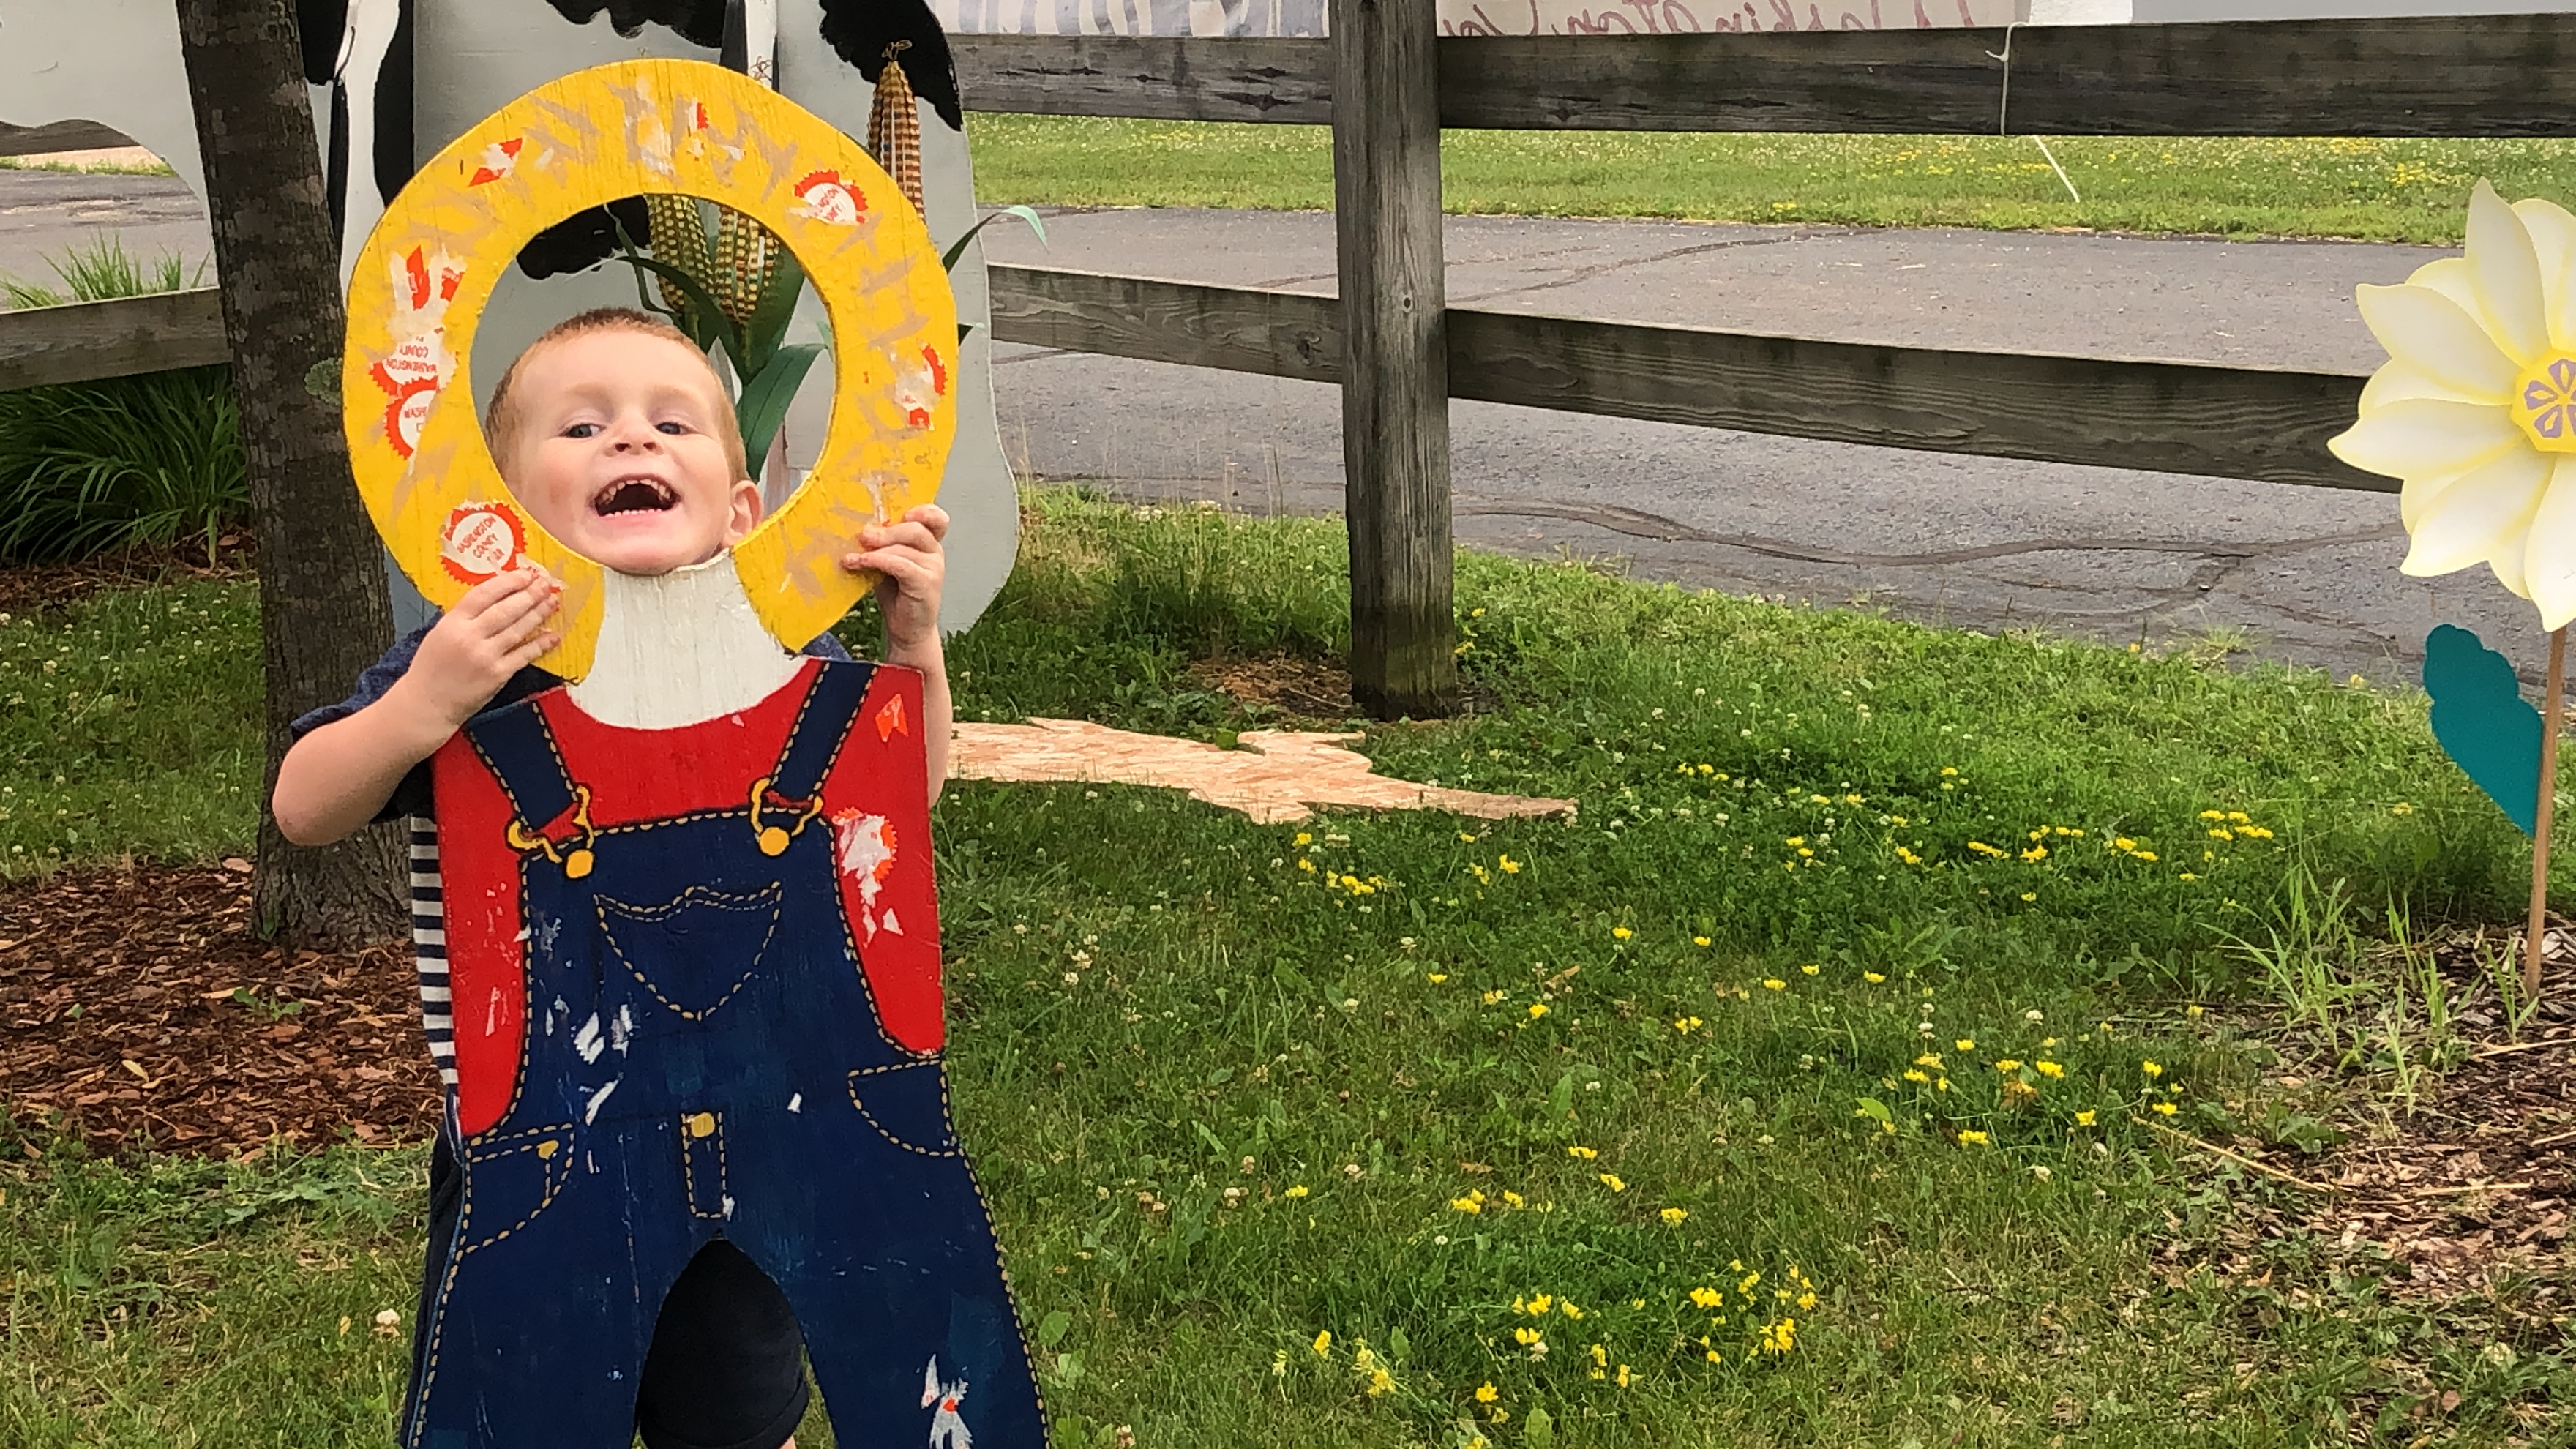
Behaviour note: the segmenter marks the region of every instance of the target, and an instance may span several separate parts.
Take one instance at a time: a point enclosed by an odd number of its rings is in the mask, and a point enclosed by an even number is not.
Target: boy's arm
[[[935,506],[925,505],[910,509],[899,522],[869,526],[859,533],[860,552],[844,557],[845,568],[876,571],[875,596],[885,625],[885,662],[917,669],[923,676],[922,712],[930,799],[934,804],[944,783],[953,725],[953,711],[938,620],[944,581],[944,536],[949,526],[948,514]]]
[[[290,842],[306,846],[333,843],[369,823],[412,768],[433,754],[519,670],[555,644],[556,633],[544,627],[558,605],[554,588],[541,572],[526,569],[488,580],[467,593],[423,638],[410,667],[384,694],[355,713],[312,730],[295,743],[282,760],[270,807],[281,832]]]

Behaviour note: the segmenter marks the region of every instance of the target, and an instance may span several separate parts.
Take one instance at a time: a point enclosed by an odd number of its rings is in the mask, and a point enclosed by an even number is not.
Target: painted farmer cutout
[[[791,1304],[841,1443],[1041,1449],[1042,1411],[984,1207],[948,1120],[927,798],[943,714],[913,670],[790,654],[849,610],[866,581],[841,566],[855,534],[932,498],[955,433],[956,312],[928,230],[858,143],[738,73],[702,63],[645,59],[568,75],[501,109],[428,160],[368,241],[353,275],[343,391],[354,472],[387,547],[433,602],[463,612],[487,582],[534,564],[559,581],[556,643],[535,661],[568,683],[474,714],[432,759],[437,827],[422,859],[441,899],[421,903],[423,995],[454,1111],[447,1132],[462,1199],[432,1253],[403,1442],[414,1449],[624,1449],[664,1298],[711,1243],[748,1257]],[[642,461],[563,502],[531,447],[588,444],[589,421],[504,436],[532,370],[589,334],[521,359],[488,446],[473,409],[476,326],[501,274],[531,235],[589,207],[657,193],[719,200],[768,228],[810,273],[832,328],[831,419],[810,483],[763,520],[752,484],[730,502],[739,540],[701,565],[637,565],[692,497]],[[613,367],[663,341],[612,319],[594,355]],[[493,452],[519,461],[505,484]]]

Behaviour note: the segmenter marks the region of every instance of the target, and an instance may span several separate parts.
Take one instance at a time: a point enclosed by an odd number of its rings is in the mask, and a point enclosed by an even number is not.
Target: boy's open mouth
[[[667,484],[649,477],[630,477],[613,481],[593,497],[593,511],[601,517],[640,511],[667,511],[676,505],[676,492]]]

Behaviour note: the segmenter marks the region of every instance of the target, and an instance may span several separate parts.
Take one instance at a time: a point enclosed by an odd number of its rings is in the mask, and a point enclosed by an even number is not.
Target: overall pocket
[[[848,1074],[849,1093],[854,1106],[876,1131],[896,1146],[923,1156],[952,1157],[960,1155],[950,1124],[943,1061],[935,1056],[924,1060],[855,1070]]]
[[[704,1020],[731,999],[757,970],[779,923],[783,891],[776,883],[739,895],[695,884],[659,905],[633,905],[603,896],[593,898],[603,938],[625,968],[664,1006],[689,1021]]]
[[[567,1122],[468,1140],[462,1159],[463,1197],[459,1231],[460,1257],[489,1246],[528,1226],[553,1203],[568,1181],[575,1152],[574,1123]]]

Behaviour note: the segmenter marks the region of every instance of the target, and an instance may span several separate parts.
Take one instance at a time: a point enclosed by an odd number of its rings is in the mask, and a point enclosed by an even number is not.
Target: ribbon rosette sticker
[[[2412,538],[2403,573],[2437,577],[2484,561],[2508,589],[2538,605],[2544,630],[2555,630],[2576,618],[2576,273],[2576,216],[2547,200],[2531,199],[2508,205],[2482,180],[2469,201],[2466,255],[2429,262],[2399,286],[2360,286],[2356,299],[2366,323],[2391,356],[2363,389],[2357,424],[2327,445],[2337,457],[2364,470],[2402,479],[2401,517]]]

